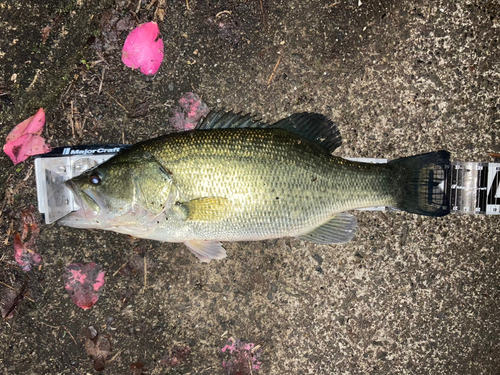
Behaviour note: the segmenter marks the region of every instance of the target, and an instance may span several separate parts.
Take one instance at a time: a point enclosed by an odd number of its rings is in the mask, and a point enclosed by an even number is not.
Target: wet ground
[[[104,371],[111,374],[223,374],[221,349],[231,336],[262,346],[262,374],[498,374],[500,370],[500,298],[499,217],[449,215],[443,218],[424,218],[402,213],[356,212],[360,227],[352,243],[340,246],[320,246],[293,239],[225,244],[229,258],[202,265],[181,245],[138,240],[123,235],[42,224],[36,249],[43,259],[42,266],[25,274],[13,260],[13,235],[21,230],[20,211],[37,203],[31,160],[15,167],[4,154],[0,155],[0,205],[1,293],[22,293],[12,319],[0,322],[0,372],[8,374],[85,374],[94,372],[83,343],[83,331],[90,325],[112,341],[111,360]],[[345,142],[336,155],[348,157],[396,157],[440,149],[451,150],[452,160],[492,161],[487,152],[500,152],[500,4],[495,1],[357,1],[256,1],[161,1],[143,2],[82,0],[80,1],[0,1],[0,133],[4,138],[12,127],[44,106],[48,119],[43,135],[53,146],[105,143],[131,143],[174,131],[168,122],[182,93],[195,91],[212,108],[227,108],[259,114],[271,122],[294,112],[315,111],[331,117],[339,126]],[[165,43],[165,60],[158,73],[150,78],[121,64],[121,47],[130,27],[156,17]],[[72,262],[97,262],[107,271],[105,290],[96,305],[86,312],[73,304],[63,286],[63,267]],[[176,367],[158,362],[176,346],[191,348],[190,355]],[[164,7],[165,19],[160,21],[158,7]],[[147,277],[143,274],[144,257],[148,260]]]

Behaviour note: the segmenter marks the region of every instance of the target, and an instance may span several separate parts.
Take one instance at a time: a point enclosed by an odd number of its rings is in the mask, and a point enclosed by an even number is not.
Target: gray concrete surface
[[[263,374],[500,374],[500,299],[499,217],[451,215],[437,219],[392,212],[356,212],[360,229],[351,243],[340,246],[320,246],[293,239],[248,243],[227,243],[228,259],[201,265],[182,245],[140,241],[119,234],[42,225],[38,249],[44,265],[27,276],[12,264],[12,233],[20,228],[19,210],[37,201],[32,175],[13,196],[9,193],[22,183],[31,162],[17,168],[2,154],[0,191],[5,201],[0,224],[2,257],[0,281],[19,289],[28,277],[30,299],[20,303],[14,319],[0,323],[0,372],[8,374],[84,374],[94,372],[77,335],[90,324],[105,332],[107,320],[112,317],[113,354],[120,353],[104,372],[111,374],[129,374],[129,364],[142,360],[151,374],[221,374],[221,349],[231,335],[263,346]],[[47,136],[53,146],[82,143],[130,143],[173,131],[167,121],[183,92],[195,91],[213,108],[223,107],[260,114],[272,121],[299,111],[318,111],[336,120],[345,141],[337,156],[391,158],[440,149],[450,150],[454,161],[492,161],[487,152],[500,152],[500,4],[496,1],[382,1],[266,1],[247,1],[167,1],[166,19],[159,24],[165,43],[165,61],[155,77],[146,77],[123,66],[119,58],[125,32],[102,53],[103,61],[87,43],[91,35],[110,41],[101,17],[107,9],[115,8],[117,20],[128,16],[127,1],[105,2],[85,0],[70,2],[21,2],[0,0],[1,27],[5,32],[0,45],[0,69],[3,94],[0,118],[2,135],[43,105],[47,112]],[[95,261],[107,269],[106,290],[93,309],[84,312],[71,302],[61,283],[64,264]],[[145,290],[143,275],[112,275],[132,256],[135,245],[147,250],[151,264]],[[192,357],[182,368],[172,369],[157,363],[175,343],[191,347]],[[87,125],[81,137],[73,135],[68,119],[72,102]],[[53,22],[54,28],[46,43],[42,45],[40,29]],[[155,7],[146,12],[147,1],[138,15],[141,22],[152,19]],[[130,113],[146,101],[149,111],[134,118]],[[41,75],[28,91],[38,68]]]

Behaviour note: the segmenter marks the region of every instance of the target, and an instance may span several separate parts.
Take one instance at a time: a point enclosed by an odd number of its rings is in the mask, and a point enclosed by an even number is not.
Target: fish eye
[[[89,180],[91,184],[95,185],[99,185],[101,181],[101,180],[100,176],[96,174],[92,174],[90,177],[90,180]]]

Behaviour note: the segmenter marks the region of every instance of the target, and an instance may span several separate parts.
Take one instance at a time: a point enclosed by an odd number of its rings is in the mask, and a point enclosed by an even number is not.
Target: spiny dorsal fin
[[[342,139],[339,131],[335,124],[325,116],[321,114],[307,112],[294,114],[273,124],[262,122],[257,118],[249,114],[244,115],[230,111],[221,110],[209,112],[211,113],[195,127],[198,130],[239,128],[280,128],[291,132],[320,145],[331,153],[341,145]]]
[[[224,109],[219,111],[211,111],[208,116],[198,123],[195,129],[198,130],[217,129],[240,128],[268,128],[270,125],[259,121],[256,117],[249,114],[243,115],[241,113],[235,113],[232,111],[225,111]]]

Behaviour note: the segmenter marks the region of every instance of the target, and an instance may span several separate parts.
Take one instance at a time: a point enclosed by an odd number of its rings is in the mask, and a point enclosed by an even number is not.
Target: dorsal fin
[[[335,124],[324,115],[316,113],[310,113],[306,112],[294,114],[273,124],[262,122],[254,116],[248,114],[244,115],[230,111],[221,110],[210,112],[206,118],[199,122],[195,129],[199,130],[216,129],[241,128],[280,128],[291,132],[320,145],[331,153],[341,145],[342,139],[339,131]]]
[[[336,125],[332,121],[322,114],[305,112],[294,114],[272,125],[273,128],[279,128],[287,130],[322,146],[330,152],[332,152],[338,148],[342,143],[342,139],[339,131]]]
[[[240,128],[269,128],[270,125],[259,121],[256,117],[249,114],[243,115],[241,113],[235,113],[232,111],[219,110],[221,111],[211,111],[208,116],[198,123],[195,129],[198,130],[217,129]]]

